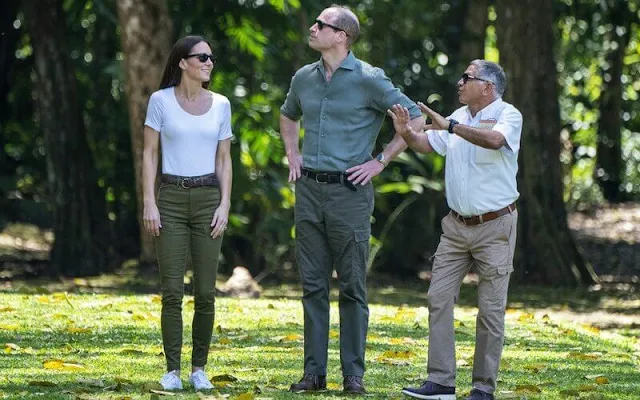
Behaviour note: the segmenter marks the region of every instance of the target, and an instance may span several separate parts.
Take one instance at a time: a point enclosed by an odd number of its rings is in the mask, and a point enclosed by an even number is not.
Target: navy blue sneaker
[[[467,400],[494,400],[494,395],[490,393],[485,392],[478,389],[473,389],[470,394],[467,398]]]
[[[418,388],[403,388],[402,393],[410,397],[425,400],[456,400],[455,387],[445,386],[429,381],[424,381],[422,385]]]

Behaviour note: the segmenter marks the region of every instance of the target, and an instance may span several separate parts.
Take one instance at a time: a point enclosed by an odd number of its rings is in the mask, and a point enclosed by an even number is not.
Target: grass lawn
[[[160,388],[156,382],[164,371],[160,332],[160,299],[157,295],[119,292],[101,293],[86,289],[33,293],[33,287],[14,287],[0,294],[0,399],[162,399],[164,394],[151,392]],[[578,298],[570,293],[549,305],[553,292],[519,287],[513,291],[507,316],[507,332],[497,399],[640,399],[640,339],[638,329],[601,330],[590,324],[556,317],[580,304],[597,309],[595,297]],[[300,378],[303,365],[302,308],[294,285],[268,288],[260,300],[217,299],[215,330],[207,370],[218,388],[212,393],[198,394],[189,388],[186,372],[190,364],[190,322],[193,311],[193,299],[187,296],[184,301],[185,337],[182,366],[185,389],[173,397],[183,399],[298,399],[303,396],[319,399],[342,398],[338,346],[337,302],[332,303],[328,380],[328,391],[312,395],[291,394],[286,391],[289,385]],[[404,385],[420,385],[426,370],[428,312],[426,308],[426,284],[417,281],[413,289],[385,287],[371,288],[370,327],[368,339],[366,385],[371,399],[401,399],[399,392]],[[456,314],[456,330],[458,365],[458,398],[464,398],[470,389],[475,327],[474,287],[465,285]]]

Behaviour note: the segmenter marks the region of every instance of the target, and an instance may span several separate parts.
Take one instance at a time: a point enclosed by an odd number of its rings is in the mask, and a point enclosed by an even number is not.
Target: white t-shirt
[[[205,114],[197,116],[186,112],[179,104],[174,91],[174,86],[154,92],[151,96],[148,105],[145,125],[159,132],[162,146],[162,173],[181,176],[197,176],[215,173],[215,160],[218,142],[232,137],[230,101],[224,96],[210,91],[213,98],[211,107]]]
[[[491,129],[503,134],[507,144],[498,150],[488,149],[472,144],[461,137],[444,130],[427,130],[429,141],[434,150],[442,156],[446,156],[445,171],[446,199],[450,208],[463,216],[474,216],[502,209],[517,200],[519,196],[516,179],[522,127],[522,114],[512,105],[499,98],[480,111],[473,118],[467,106],[457,109],[449,118],[455,119],[462,124],[478,128]]]

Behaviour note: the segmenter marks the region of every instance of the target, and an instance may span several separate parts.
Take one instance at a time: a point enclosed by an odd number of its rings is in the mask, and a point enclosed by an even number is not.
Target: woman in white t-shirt
[[[155,236],[162,289],[161,330],[168,371],[160,381],[165,390],[181,390],[180,363],[182,343],[182,317],[183,281],[188,251],[191,255],[194,277],[194,300],[192,370],[189,380],[196,390],[213,388],[204,371],[207,360],[214,321],[215,283],[222,238],[228,222],[232,176],[232,167],[230,155],[231,123],[230,103],[226,97],[207,90],[216,59],[208,42],[201,36],[187,36],[177,41],[173,46],[166,65],[159,90],[150,95],[144,130],[143,175],[144,206],[143,217],[145,230]],[[154,188],[159,155],[159,142],[162,149],[162,177],[157,200]]]

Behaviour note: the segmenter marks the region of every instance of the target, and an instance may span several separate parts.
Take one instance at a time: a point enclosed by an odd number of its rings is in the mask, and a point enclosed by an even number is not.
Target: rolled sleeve
[[[292,120],[296,121],[300,119],[302,115],[302,111],[296,88],[296,80],[297,74],[292,78],[289,90],[286,97],[284,104],[280,108],[280,113],[286,117]]]
[[[508,106],[502,112],[497,123],[493,128],[493,130],[499,132],[504,136],[507,146],[500,148],[504,152],[510,152],[514,154],[518,153],[520,146],[521,133],[523,124],[522,114],[513,106]]]
[[[399,104],[408,109],[411,119],[419,118],[422,114],[421,111],[416,104],[412,101],[397,88],[393,84],[389,78],[385,75],[384,71],[379,68],[375,68],[375,71],[370,82],[371,99],[372,107],[384,113],[394,105]]]

